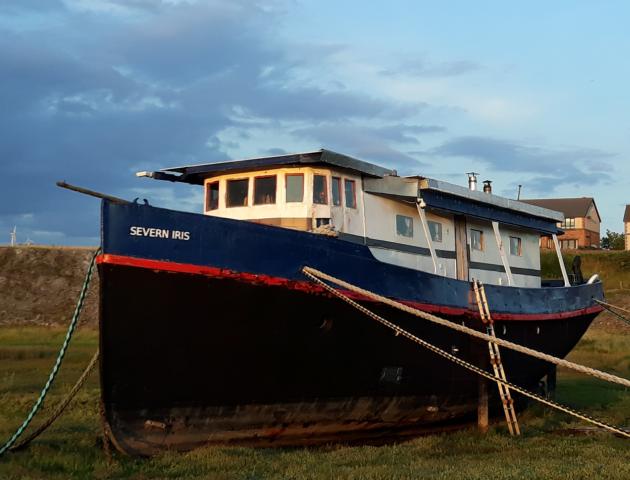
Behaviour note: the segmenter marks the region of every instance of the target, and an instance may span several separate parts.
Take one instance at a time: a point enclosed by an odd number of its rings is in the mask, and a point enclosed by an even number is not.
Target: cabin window
[[[271,176],[254,177],[254,205],[276,204],[276,189],[277,177],[275,175]]]
[[[357,204],[356,203],[356,189],[354,180],[344,179],[344,183],[345,206],[348,208],[356,208]]]
[[[442,224],[438,222],[432,221],[428,221],[428,226],[432,242],[442,242]]]
[[[522,255],[522,242],[520,237],[516,237],[510,236],[510,253],[511,255],[520,256]]]
[[[314,175],[313,184],[313,203],[318,204],[328,204],[327,193],[327,187],[326,176],[322,175]]]
[[[227,190],[226,203],[227,207],[240,207],[248,205],[248,193],[249,179],[245,178],[247,179],[230,180],[227,181]]]
[[[484,245],[483,232],[479,230],[471,229],[471,248],[472,250],[483,251],[484,249]]]
[[[332,177],[332,201],[334,206],[341,206],[341,178],[337,177]]]
[[[396,231],[398,235],[410,238],[414,237],[413,236],[413,219],[410,217],[402,215],[396,215]]]
[[[206,211],[214,210],[219,208],[219,181],[207,184],[206,201]]]
[[[303,202],[304,184],[304,178],[303,174],[286,174],[286,203],[295,202]]]

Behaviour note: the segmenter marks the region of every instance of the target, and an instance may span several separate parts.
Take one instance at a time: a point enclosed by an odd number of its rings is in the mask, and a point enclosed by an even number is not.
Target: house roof
[[[586,217],[591,206],[594,206],[599,220],[602,221],[593,197],[580,197],[578,198],[532,199],[525,199],[520,201],[523,202],[545,208],[562,212],[566,218],[582,218]]]
[[[630,222],[630,205],[626,205],[624,215],[623,221],[626,222]]]
[[[157,172],[138,172],[137,176],[147,176],[155,179],[166,180],[196,184],[203,184],[205,178],[221,175],[227,173],[235,173],[266,169],[274,167],[309,165],[330,165],[354,171],[373,177],[382,177],[386,175],[396,175],[395,171],[345,155],[324,149],[317,151],[246,159],[204,164],[175,167],[163,169]]]

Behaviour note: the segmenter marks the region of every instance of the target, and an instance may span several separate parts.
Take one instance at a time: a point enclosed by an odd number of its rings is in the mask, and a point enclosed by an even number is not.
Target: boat
[[[562,264],[563,280],[552,284],[541,280],[539,244],[541,236],[560,236],[563,214],[493,194],[490,181],[477,191],[477,175],[470,173],[468,187],[421,176],[399,176],[396,171],[327,150],[179,167],[136,174],[150,179],[197,185],[205,196],[199,214],[162,208],[143,202],[126,202],[106,197],[102,202],[102,252],[97,258],[100,280],[100,374],[103,414],[109,439],[120,451],[133,455],[151,455],[164,451],[184,451],[205,445],[291,446],[404,438],[475,417],[479,384],[476,375],[388,330],[328,292],[302,272],[304,267],[311,267],[379,295],[468,327],[485,331],[473,294],[472,279],[483,282],[498,337],[559,357],[566,357],[602,309],[595,301],[604,299],[602,283],[595,277],[583,283],[572,283]],[[354,295],[357,302],[422,339],[468,362],[487,367],[488,346],[478,339],[429,322],[372,299]],[[549,363],[503,348],[502,359],[509,382],[534,390],[550,371]],[[491,391],[491,405],[498,405],[498,395]]]

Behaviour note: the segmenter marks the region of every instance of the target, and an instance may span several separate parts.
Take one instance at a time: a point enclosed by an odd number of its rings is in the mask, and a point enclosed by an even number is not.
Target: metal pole
[[[115,203],[130,203],[129,201],[116,197],[106,194],[91,190],[81,187],[69,184],[64,181],[60,181],[56,182],[57,186],[91,196],[99,198],[108,200]]]

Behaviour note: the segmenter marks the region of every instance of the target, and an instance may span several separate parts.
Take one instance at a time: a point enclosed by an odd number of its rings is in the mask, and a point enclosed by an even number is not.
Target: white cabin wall
[[[428,251],[426,255],[403,251],[404,246],[418,247],[428,249],[428,243],[424,233],[416,206],[403,203],[376,195],[365,193],[364,198],[366,217],[366,235],[371,252],[378,260],[388,263],[433,273],[435,268],[432,259]],[[433,242],[434,249],[454,253],[455,247],[453,216],[441,215],[426,211],[427,221],[435,221],[442,224],[442,242]],[[403,215],[413,218],[413,238],[398,235],[396,229],[396,215]],[[456,278],[455,259],[438,256],[437,261],[439,274]],[[379,246],[378,241],[388,242],[390,244]]]
[[[508,286],[507,274],[503,271],[503,264],[491,222],[484,222],[467,219],[467,238],[471,264],[469,272],[470,279],[476,279],[485,283]],[[499,228],[504,249],[510,266],[512,270],[513,286],[524,287],[541,287],[540,275],[525,275],[514,272],[514,268],[523,268],[540,271],[539,234],[516,229],[500,224]],[[472,229],[483,231],[483,251],[473,250],[471,246]],[[510,236],[520,237],[522,255],[518,256],[510,254]],[[485,268],[473,268],[475,263],[485,264]],[[493,270],[492,268],[500,269],[500,271]]]

